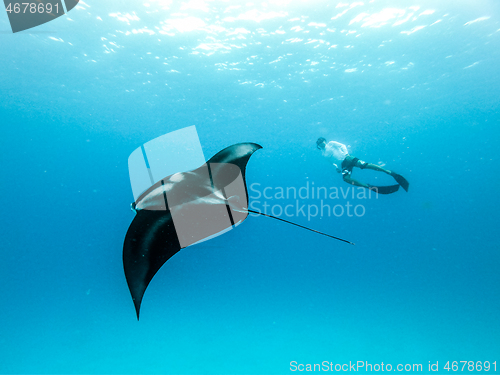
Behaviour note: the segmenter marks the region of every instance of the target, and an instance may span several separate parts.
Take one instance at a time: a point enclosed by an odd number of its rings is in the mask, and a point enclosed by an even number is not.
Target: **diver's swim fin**
[[[391,172],[391,175],[402,188],[407,192],[408,192],[409,184],[409,182],[402,176],[394,172]]]
[[[400,185],[381,186],[377,186],[369,185],[369,187],[368,189],[375,192],[379,194],[390,194],[398,191]]]

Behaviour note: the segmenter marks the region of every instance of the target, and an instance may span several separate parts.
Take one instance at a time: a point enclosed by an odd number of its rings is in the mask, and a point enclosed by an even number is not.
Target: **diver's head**
[[[326,145],[326,139],[322,137],[318,138],[318,139],[316,143],[318,149],[320,150],[324,150],[324,149]]]

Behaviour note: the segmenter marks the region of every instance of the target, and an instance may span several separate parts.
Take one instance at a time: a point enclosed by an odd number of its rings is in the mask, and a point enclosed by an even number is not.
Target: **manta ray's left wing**
[[[138,320],[142,299],[145,291],[152,278],[165,262],[178,252],[181,248],[173,223],[172,217],[169,211],[157,211],[142,210],[138,211],[127,232],[124,243],[123,250],[123,259],[125,275],[132,296]]]

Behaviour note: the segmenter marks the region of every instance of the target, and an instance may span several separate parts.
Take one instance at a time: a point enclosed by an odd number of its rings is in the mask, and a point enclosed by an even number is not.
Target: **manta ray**
[[[126,278],[138,319],[142,300],[147,287],[162,265],[183,248],[212,238],[234,228],[245,220],[250,212],[273,218],[338,240],[353,244],[346,240],[323,233],[283,219],[248,209],[248,196],[245,176],[247,163],[253,153],[263,147],[255,143],[240,143],[228,147],[220,151],[204,164],[195,170],[170,175],[160,180],[140,195],[131,206],[136,214],[126,234],[123,247],[123,263]]]

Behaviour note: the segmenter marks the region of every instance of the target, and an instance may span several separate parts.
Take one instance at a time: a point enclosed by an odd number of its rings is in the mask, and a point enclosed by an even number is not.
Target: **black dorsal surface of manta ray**
[[[212,157],[207,163],[192,171],[174,174],[164,178],[156,183],[139,196],[132,206],[136,214],[126,234],[123,249],[123,261],[125,274],[138,319],[143,295],[150,282],[162,265],[183,248],[221,234],[231,229],[242,222],[250,212],[283,221],[317,233],[349,243],[349,242],[288,221],[248,209],[248,196],[245,177],[246,166],[253,153],[263,147],[254,143],[241,143],[227,147]]]

